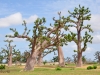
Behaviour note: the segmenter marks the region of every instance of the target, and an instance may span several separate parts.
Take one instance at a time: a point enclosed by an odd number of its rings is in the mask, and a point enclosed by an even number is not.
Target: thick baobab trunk
[[[64,57],[63,52],[61,46],[58,46],[58,53],[59,65],[60,67],[64,67],[65,65]]]
[[[24,69],[24,71],[29,71],[34,70],[34,67],[36,63],[36,59],[38,55],[38,52],[36,51],[32,53],[31,54],[27,60],[26,65]]]
[[[12,65],[12,56],[9,56],[8,61],[8,66],[11,67]]]
[[[77,67],[81,67],[82,65],[82,52],[79,52],[78,55],[77,63]]]
[[[8,66],[11,67],[12,65],[12,47],[10,47],[10,51],[8,61]]]
[[[41,52],[38,57],[37,63],[38,61],[37,65],[39,66],[42,66],[43,59],[42,54]]]
[[[79,33],[78,37],[78,41],[77,50],[78,48],[77,56],[78,54],[77,61],[77,65],[75,66],[80,67],[82,66],[82,56],[81,43],[81,35],[79,30],[78,35]]]

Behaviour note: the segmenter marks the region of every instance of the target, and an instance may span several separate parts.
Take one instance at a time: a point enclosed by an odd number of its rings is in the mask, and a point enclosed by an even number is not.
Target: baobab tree
[[[7,49],[3,48],[2,49],[2,53],[4,53],[4,58],[6,58],[8,63],[8,66],[11,67],[12,65],[12,51],[16,45],[12,46],[11,47],[11,42],[13,42],[13,40],[6,40],[3,42],[8,42],[8,45],[5,45]]]
[[[56,36],[56,34],[59,29],[59,31],[60,33],[60,31],[65,25],[67,21],[65,18],[59,19],[60,20],[55,20],[55,18],[52,19],[55,21],[55,22],[53,26],[54,27],[48,28],[44,26],[44,25],[46,21],[44,17],[41,19],[39,18],[34,22],[35,26],[34,24],[32,32],[33,34],[31,37],[29,36],[28,35],[30,31],[30,30],[27,29],[26,23],[24,20],[22,25],[26,28],[25,29],[24,31],[20,36],[17,30],[15,29],[10,28],[10,31],[11,29],[14,33],[13,37],[12,35],[6,35],[6,37],[15,38],[15,37],[20,38],[26,38],[28,42],[29,41],[31,44],[31,48],[32,48],[29,58],[27,60],[26,65],[24,69],[26,71],[30,70],[34,70],[34,65],[36,64],[36,60],[39,54],[41,53],[47,48],[51,46],[56,46],[58,49],[58,45],[59,46],[61,45],[64,40],[63,41],[61,40],[59,39],[61,39],[65,38],[63,36],[63,34],[59,33],[61,35],[58,36],[60,37]],[[60,66],[63,66],[61,65],[65,62],[63,61],[65,60],[61,59]],[[60,58],[63,58],[64,58],[62,52]],[[59,17],[61,14],[62,13],[58,13]],[[61,47],[59,47],[59,51],[60,49],[61,51]],[[51,35],[52,33],[52,37]],[[59,40],[58,42],[58,38]],[[57,43],[59,42],[59,44]],[[60,52],[59,53],[60,55]]]
[[[77,65],[75,66],[80,67],[82,66],[82,52],[84,52],[85,51],[87,47],[87,43],[90,42],[88,43],[92,43],[93,36],[92,38],[92,36],[88,34],[88,31],[90,32],[94,32],[93,31],[90,26],[92,25],[86,24],[88,25],[84,25],[84,21],[88,20],[86,21],[90,20],[91,16],[89,8],[85,8],[83,5],[82,8],[79,4],[79,8],[75,7],[74,12],[72,12],[68,11],[70,15],[67,17],[67,20],[70,21],[68,22],[72,24],[68,25],[68,27],[75,27],[77,31],[78,32],[74,33],[71,31],[70,30],[71,34],[71,36],[70,34],[71,38],[69,38],[75,42],[77,46],[77,50],[73,50],[76,52],[77,52],[78,57],[77,61]],[[87,31],[85,31],[85,35],[81,35],[83,30],[85,30],[85,29],[89,30]],[[81,47],[81,44],[83,44],[83,47]],[[75,37],[73,39],[73,36],[77,36]]]

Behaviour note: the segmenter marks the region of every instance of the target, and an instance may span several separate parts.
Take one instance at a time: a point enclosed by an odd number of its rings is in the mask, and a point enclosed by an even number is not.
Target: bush
[[[45,65],[47,63],[46,59],[43,63]]]
[[[93,69],[97,69],[97,65],[96,67],[94,64]]]
[[[59,71],[62,69],[59,67],[57,67],[56,70]]]
[[[88,65],[87,70],[96,69],[97,69],[97,66],[93,65],[95,66],[89,66]]]
[[[53,65],[55,65],[54,63]]]
[[[67,66],[67,62],[65,65]]]
[[[94,68],[92,66],[89,66],[88,65],[87,70],[90,70]]]
[[[0,65],[0,70],[5,69],[5,65]]]

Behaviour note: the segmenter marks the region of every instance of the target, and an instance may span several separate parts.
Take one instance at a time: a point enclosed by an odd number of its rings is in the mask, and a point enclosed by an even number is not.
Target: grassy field
[[[28,71],[24,72],[26,71],[22,72],[24,71],[20,72],[24,67],[25,66],[15,66],[8,68],[10,67],[6,67],[5,71],[8,71],[9,69],[10,73],[4,73],[0,72],[0,75],[100,75],[100,68],[99,64],[97,69],[87,70],[86,67],[87,66],[85,66],[81,68],[71,68],[76,66],[72,65],[66,65],[68,66],[64,68],[60,68],[63,69],[59,71],[55,70],[56,66],[54,65],[51,66],[50,64],[49,66],[47,65],[45,66],[40,67],[36,66],[34,71],[30,71],[26,72]]]

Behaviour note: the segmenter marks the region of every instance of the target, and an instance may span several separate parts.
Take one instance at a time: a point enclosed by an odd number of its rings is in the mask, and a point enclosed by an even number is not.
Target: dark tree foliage
[[[53,57],[52,61],[53,59],[53,62],[58,62],[59,58],[58,60],[58,56],[54,56],[56,57]]]
[[[26,50],[22,53],[21,59],[21,63],[22,62],[26,63],[27,59],[30,55],[30,51]]]
[[[17,61],[21,62],[22,56],[20,50],[19,52],[19,48],[18,50],[13,49],[12,53],[13,57],[12,60],[13,62],[17,62]]]
[[[4,54],[3,56],[1,51],[0,54],[0,65],[3,61],[4,57]]]

